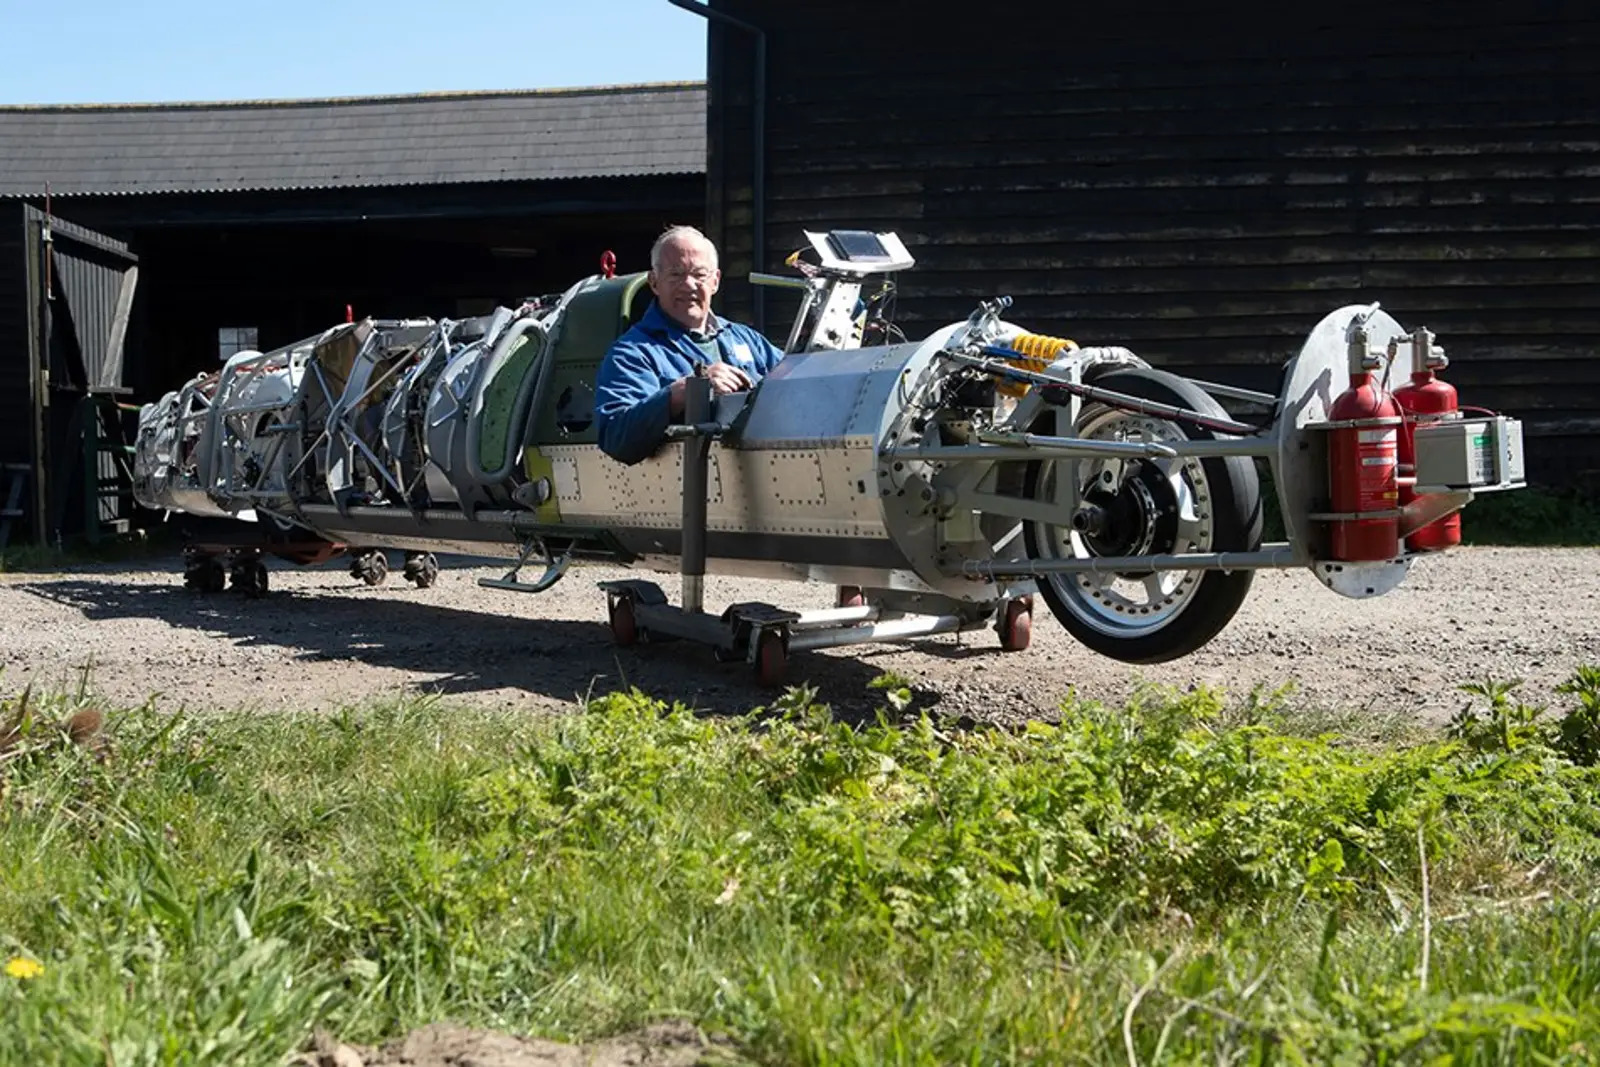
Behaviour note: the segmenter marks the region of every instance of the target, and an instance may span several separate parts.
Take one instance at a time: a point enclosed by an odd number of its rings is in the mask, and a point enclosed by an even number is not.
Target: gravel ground
[[[712,711],[737,712],[772,699],[744,666],[717,664],[705,649],[682,643],[613,648],[595,581],[625,573],[602,567],[577,569],[540,597],[478,587],[475,579],[501,571],[450,560],[433,589],[417,590],[395,575],[374,589],[351,580],[343,560],[306,570],[273,563],[272,592],[265,600],[187,592],[176,556],[139,564],[87,565],[61,572],[0,575],[0,694],[13,695],[24,686],[73,687],[86,664],[93,690],[117,703],[137,703],[156,693],[160,707],[202,709],[328,708],[405,691],[437,692],[460,702],[541,709],[570,708],[575,698],[629,684]],[[1326,590],[1306,571],[1260,573],[1242,611],[1210,646],[1178,662],[1139,668],[1098,656],[1074,642],[1040,604],[1029,652],[1001,654],[992,631],[939,637],[901,646],[861,646],[795,655],[789,677],[818,687],[821,698],[847,714],[871,709],[868,680],[888,669],[913,678],[925,703],[952,714],[1008,721],[1049,715],[1066,695],[1119,702],[1142,683],[1220,685],[1233,695],[1293,682],[1290,705],[1309,710],[1351,710],[1440,722],[1465,700],[1454,684],[1479,677],[1524,678],[1523,699],[1545,703],[1579,663],[1600,664],[1600,549],[1467,548],[1418,563],[1400,589],[1371,601],[1351,601]],[[754,599],[801,609],[831,605],[832,589],[815,585],[711,578],[707,584],[707,606]],[[664,575],[662,584],[675,596],[675,578]]]

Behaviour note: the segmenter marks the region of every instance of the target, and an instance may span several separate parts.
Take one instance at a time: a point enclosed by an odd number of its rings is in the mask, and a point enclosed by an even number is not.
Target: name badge
[[[748,345],[741,342],[735,342],[730,346],[733,359],[740,363],[749,364],[754,362],[754,357]]]

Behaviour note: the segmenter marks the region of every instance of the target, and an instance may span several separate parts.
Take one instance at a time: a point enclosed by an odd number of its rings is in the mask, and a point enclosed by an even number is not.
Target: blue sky
[[[0,104],[97,103],[298,98],[460,90],[527,89],[703,79],[705,70],[705,19],[660,0],[459,0],[450,4],[405,0],[0,0]]]

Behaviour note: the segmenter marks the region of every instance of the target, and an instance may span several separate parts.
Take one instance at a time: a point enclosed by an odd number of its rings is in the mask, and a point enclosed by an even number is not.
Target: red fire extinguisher
[[[1331,508],[1339,517],[1331,522],[1331,557],[1348,562],[1389,560],[1399,556],[1398,459],[1401,412],[1393,397],[1375,380],[1372,373],[1381,366],[1381,358],[1373,354],[1364,320],[1352,325],[1349,342],[1350,387],[1335,400],[1327,416],[1334,425],[1328,443]]]
[[[1404,422],[1400,436],[1399,471],[1402,476],[1415,476],[1414,432],[1418,426],[1455,416],[1459,412],[1456,387],[1437,379],[1436,372],[1449,364],[1443,350],[1434,344],[1434,335],[1424,327],[1412,334],[1413,363],[1410,383],[1396,390],[1393,397],[1402,411]],[[1460,512],[1454,512],[1415,531],[1405,539],[1407,547],[1416,552],[1443,550],[1460,544],[1461,538]],[[1410,484],[1401,486],[1398,499],[1402,508],[1415,499],[1416,493]]]

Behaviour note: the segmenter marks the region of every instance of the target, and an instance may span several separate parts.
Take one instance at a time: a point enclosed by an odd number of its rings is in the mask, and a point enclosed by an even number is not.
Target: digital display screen
[[[891,260],[892,256],[877,235],[869,231],[859,230],[835,230],[828,233],[827,242],[835,254],[842,260],[853,262],[885,262]]]

